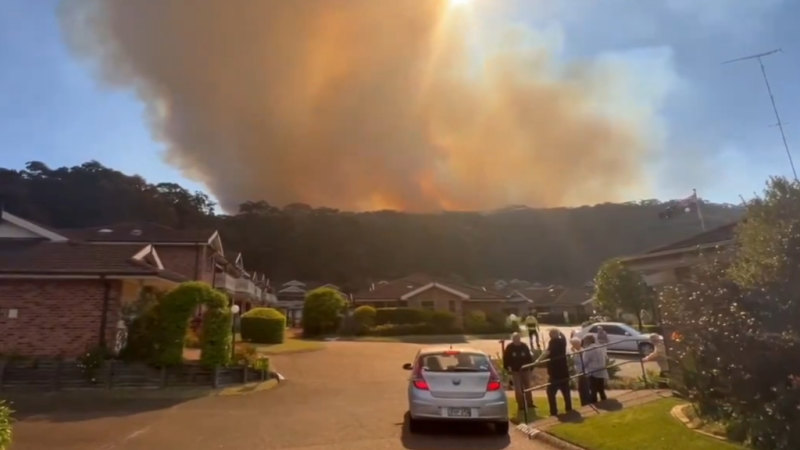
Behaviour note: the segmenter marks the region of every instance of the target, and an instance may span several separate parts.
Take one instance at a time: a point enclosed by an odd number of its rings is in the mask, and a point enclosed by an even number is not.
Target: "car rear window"
[[[422,371],[433,372],[486,372],[490,371],[491,362],[485,354],[465,352],[446,352],[424,354],[419,356],[418,364],[422,366]]]

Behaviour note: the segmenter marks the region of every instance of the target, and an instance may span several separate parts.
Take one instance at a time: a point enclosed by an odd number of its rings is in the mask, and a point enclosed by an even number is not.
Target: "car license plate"
[[[448,408],[447,412],[449,417],[471,417],[471,409],[469,408]]]

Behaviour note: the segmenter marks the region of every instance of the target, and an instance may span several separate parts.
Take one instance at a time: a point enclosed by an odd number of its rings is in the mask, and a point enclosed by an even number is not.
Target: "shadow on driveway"
[[[466,449],[478,449],[493,450],[507,448],[511,442],[509,435],[496,435],[493,425],[487,424],[465,423],[424,423],[420,433],[411,434],[408,425],[408,416],[406,413],[401,438],[404,448],[412,450]]]
[[[8,401],[13,410],[15,420],[22,421],[76,422],[111,417],[121,417],[170,408],[175,405],[206,396],[209,390],[135,391],[87,391],[33,392],[3,392],[0,397]]]

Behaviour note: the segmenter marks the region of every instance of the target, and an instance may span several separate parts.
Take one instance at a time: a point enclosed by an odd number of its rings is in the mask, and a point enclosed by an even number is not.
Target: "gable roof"
[[[645,252],[645,254],[651,254],[674,250],[687,249],[691,249],[695,247],[708,245],[725,243],[731,241],[735,238],[735,229],[739,222],[733,222],[704,232],[676,242],[658,247]]]
[[[211,244],[219,238],[217,230],[202,230],[191,229],[181,230],[154,223],[144,222],[132,222],[111,225],[78,229],[72,229],[60,230],[63,234],[74,240],[89,242],[120,243],[149,243],[172,244]]]
[[[0,275],[105,275],[128,276],[155,276],[175,281],[184,281],[186,277],[164,269],[155,249],[150,245],[94,245],[71,242],[47,242],[32,240],[6,239],[0,241]]]
[[[371,299],[394,300],[400,300],[409,298],[431,288],[437,288],[445,290],[461,297],[473,300],[506,300],[505,296],[493,290],[471,286],[464,283],[430,276],[422,274],[416,274],[399,279],[374,285],[374,287],[354,295],[354,299],[366,300]]]
[[[0,223],[4,222],[24,232],[26,236],[43,239],[54,242],[66,242],[69,238],[48,228],[25,219],[23,219],[4,210],[0,210]]]

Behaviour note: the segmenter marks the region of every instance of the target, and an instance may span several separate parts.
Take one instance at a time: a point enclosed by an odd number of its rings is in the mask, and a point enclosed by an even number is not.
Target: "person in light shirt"
[[[653,345],[654,351],[642,359],[643,362],[656,362],[659,366],[660,371],[659,378],[661,379],[658,386],[663,388],[667,387],[665,380],[668,376],[669,366],[663,339],[659,334],[652,334],[650,340]]]

